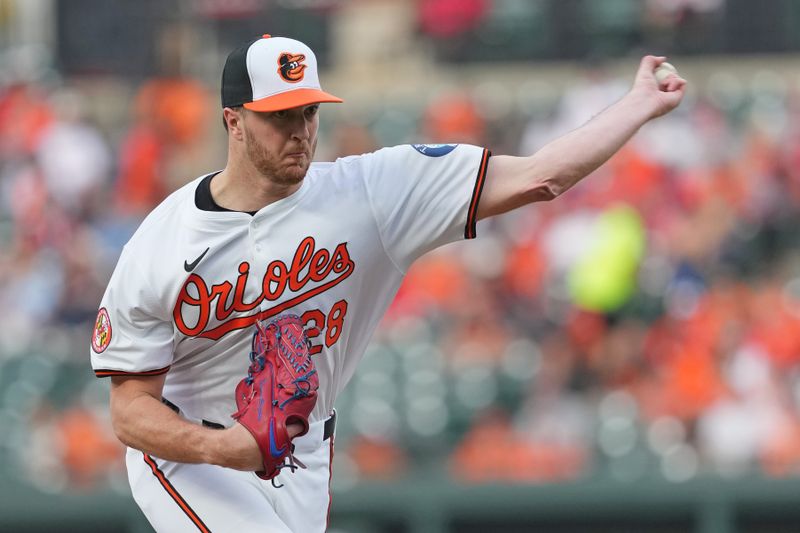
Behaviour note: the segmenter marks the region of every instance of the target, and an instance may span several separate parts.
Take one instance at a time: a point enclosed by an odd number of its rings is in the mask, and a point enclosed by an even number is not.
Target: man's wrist
[[[204,463],[240,470],[257,470],[262,465],[260,453],[255,440],[247,429],[242,425],[238,423],[230,428],[224,430],[204,428],[202,450]],[[304,426],[300,423],[290,423],[287,429],[291,438],[300,433]]]
[[[257,471],[263,467],[263,458],[255,438],[245,426],[236,422],[232,427],[224,430],[211,430],[217,432],[212,439],[210,448],[212,464],[238,470],[251,471]]]
[[[652,119],[658,116],[658,102],[651,97],[634,90],[627,93],[618,103],[624,106],[624,114],[636,122],[636,126],[640,127]]]

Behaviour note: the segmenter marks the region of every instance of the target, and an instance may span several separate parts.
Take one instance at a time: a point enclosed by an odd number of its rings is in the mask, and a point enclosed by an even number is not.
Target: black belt
[[[331,416],[325,421],[324,426],[323,437],[323,441],[327,440],[333,436],[335,431],[336,419],[336,412],[337,411],[333,410]]]
[[[327,440],[333,436],[334,434],[336,422],[336,412],[334,410],[329,418],[324,422],[323,441]],[[226,429],[223,425],[203,419],[201,424],[204,426],[213,429]],[[180,408],[167,399],[162,397],[162,402],[171,409],[178,414],[180,414]]]

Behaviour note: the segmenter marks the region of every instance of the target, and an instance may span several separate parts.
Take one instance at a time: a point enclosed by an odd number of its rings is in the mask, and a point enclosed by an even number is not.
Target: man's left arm
[[[484,188],[478,208],[478,219],[497,215],[533,202],[551,200],[557,197],[603,164],[615,153],[647,122],[671,111],[678,106],[684,96],[686,80],[672,74],[659,84],[654,75],[656,68],[665,61],[664,57],[645,56],[641,61],[631,90],[621,99],[581,127],[549,143],[536,153],[527,157],[495,156],[490,159]]]

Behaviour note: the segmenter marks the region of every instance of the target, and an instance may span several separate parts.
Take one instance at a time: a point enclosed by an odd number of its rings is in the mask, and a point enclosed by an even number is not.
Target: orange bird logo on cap
[[[305,54],[295,54],[284,52],[279,55],[278,62],[279,65],[278,72],[282,79],[293,84],[300,81],[304,78],[304,70],[308,66],[302,63],[305,61]]]

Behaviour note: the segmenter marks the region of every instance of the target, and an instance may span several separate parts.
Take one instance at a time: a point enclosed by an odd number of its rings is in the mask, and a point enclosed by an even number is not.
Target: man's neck
[[[258,172],[253,168],[239,168],[229,162],[225,169],[212,178],[210,185],[211,196],[216,204],[226,209],[245,212],[255,212],[268,205],[291,195],[299,189],[302,182],[290,185],[284,185],[278,184]]]

